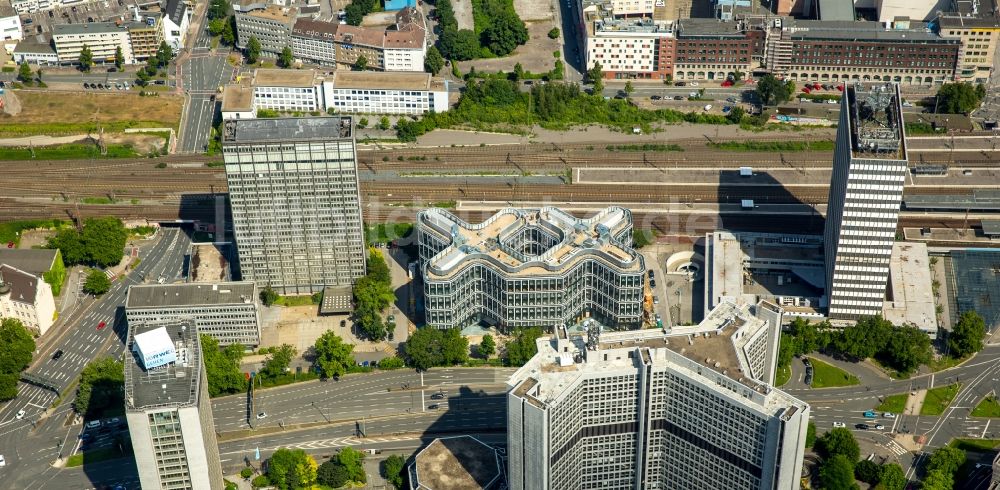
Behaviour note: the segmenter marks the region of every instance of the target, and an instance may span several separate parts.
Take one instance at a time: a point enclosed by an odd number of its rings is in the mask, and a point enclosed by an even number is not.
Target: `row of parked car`
[[[84,82],[82,86],[86,89],[109,90],[115,89],[116,90],[130,90],[133,85],[132,82],[118,82],[114,83],[110,82],[104,83],[96,83]]]

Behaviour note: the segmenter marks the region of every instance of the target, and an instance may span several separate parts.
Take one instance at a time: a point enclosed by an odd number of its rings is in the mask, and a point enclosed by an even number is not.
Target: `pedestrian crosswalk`
[[[319,449],[334,448],[358,445],[401,441],[414,439],[411,437],[378,437],[359,439],[352,437],[341,437],[338,438],[310,441],[293,444],[288,446],[288,448],[309,450],[312,449]]]
[[[900,456],[908,452],[905,448],[903,448],[900,444],[893,440],[891,440],[885,444],[886,448],[898,456]]]

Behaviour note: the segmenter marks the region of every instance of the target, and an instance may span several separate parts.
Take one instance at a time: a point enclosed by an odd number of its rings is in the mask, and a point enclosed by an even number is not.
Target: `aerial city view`
[[[1000,490],[1000,0],[0,0],[0,490],[228,490],[275,489],[542,490]]]

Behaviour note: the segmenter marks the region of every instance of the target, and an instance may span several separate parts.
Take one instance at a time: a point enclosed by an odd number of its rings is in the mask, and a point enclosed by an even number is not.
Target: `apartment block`
[[[163,15],[146,16],[141,22],[130,23],[128,27],[129,39],[133,55],[137,62],[148,60],[150,56],[155,56],[163,39]]]
[[[322,110],[322,90],[321,81],[313,70],[256,69],[252,84],[255,109],[266,109],[291,112],[310,112]]]
[[[678,29],[673,56],[673,68],[674,78],[678,80],[725,80],[739,72],[746,74],[750,72],[754,56],[763,54],[765,42],[764,31],[746,30],[742,22],[730,21],[721,21],[714,19],[685,19],[678,22]]]
[[[109,63],[114,61],[116,50],[121,48],[126,64],[135,64],[135,57],[132,50],[129,32],[130,27],[142,28],[145,24],[139,23],[133,23],[95,22],[82,24],[57,24],[52,26],[52,38],[58,58],[60,64],[73,64],[78,62],[80,54],[85,45],[90,49],[95,63]]]
[[[295,22],[291,36],[293,53],[295,57],[307,63],[332,66],[336,64],[336,56],[337,46],[335,42],[336,35],[339,24],[303,18]]]
[[[270,286],[281,294],[313,294],[328,286],[349,286],[365,273],[365,257],[353,123],[349,117],[224,120],[222,138],[224,159],[240,270],[243,280],[256,282],[261,287]]]
[[[0,40],[20,40],[24,37],[20,18],[15,8],[8,2],[0,3]]]
[[[826,280],[826,293],[829,300],[829,318],[836,320],[856,320],[864,316],[882,315],[889,275],[890,263],[908,164],[908,159],[899,88],[894,82],[877,83],[851,83],[846,86],[842,99],[824,233]]]
[[[193,321],[198,327],[199,332],[214,337],[222,347],[234,344],[255,348],[260,342],[259,315],[257,300],[258,292],[253,282],[223,282],[219,283],[196,283],[137,285],[128,289],[125,304],[126,319],[130,323],[156,323],[168,321]]]
[[[420,211],[417,216],[416,230],[425,295],[425,317],[427,325],[436,328],[450,328],[481,324],[493,325],[503,329],[538,326],[551,327],[566,325],[592,317],[615,329],[639,328],[641,320],[645,268],[642,256],[632,249],[632,213],[626,208],[610,207],[587,219],[579,219],[557,208],[545,207],[537,209],[505,208],[482,223],[470,224],[442,209],[433,208]]]
[[[507,395],[509,488],[515,490],[662,489],[666,490],[771,489],[798,489],[811,406],[771,386],[780,329],[780,308],[767,303],[745,306],[726,301],[715,308],[699,325],[668,330],[602,331],[599,325],[585,321],[583,334],[571,328],[555,328],[555,335],[537,340],[538,354],[509,378]]]
[[[961,45],[954,76],[955,81],[986,83],[994,67],[994,61],[998,43],[1000,43],[1000,13],[996,0],[952,0],[953,7],[950,12],[937,18],[939,33],[943,38],[959,40]]]
[[[355,65],[362,56],[366,59],[368,69],[390,71],[423,71],[427,47],[427,36],[425,19],[418,9],[407,7],[396,13],[394,24],[385,29],[346,25],[339,25],[336,30],[335,41],[337,47],[336,58],[338,64],[350,66]]]
[[[255,37],[261,45],[261,53],[266,56],[277,57],[285,47],[292,47],[291,37],[298,13],[297,7],[285,7],[275,4],[269,4],[259,9],[257,5],[248,5],[239,9],[234,4],[234,13],[237,31],[237,47],[245,50],[250,37]]]
[[[338,113],[357,114],[381,114],[420,115],[430,112],[446,112],[449,108],[448,81],[432,77],[429,73],[401,72],[360,72],[339,70],[333,74],[331,79],[323,82],[323,106],[327,109],[332,109]]]
[[[645,17],[635,19],[614,17],[616,12],[605,10],[606,4],[595,2],[584,2],[581,13],[583,25],[586,30],[585,62],[588,69],[600,64],[605,78],[613,79],[628,78],[648,78],[660,79],[673,75],[673,58],[676,24],[672,21],[659,21]]]
[[[176,322],[149,324],[130,323],[127,345],[131,357],[125,361],[125,417],[127,421],[141,487],[150,489],[221,490],[223,486],[222,470],[197,327],[194,322]]]
[[[56,311],[51,286],[43,280],[41,274],[33,274],[4,263],[0,263],[0,318],[16,318],[27,328],[36,332],[40,335],[44,335],[53,324],[56,318]]]

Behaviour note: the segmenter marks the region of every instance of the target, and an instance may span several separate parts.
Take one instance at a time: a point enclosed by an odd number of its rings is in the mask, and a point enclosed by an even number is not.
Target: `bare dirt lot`
[[[474,30],[474,23],[473,8],[470,0],[453,0],[452,5],[453,9],[459,29],[465,29]]]
[[[513,0],[515,10],[522,21],[527,22],[551,20],[555,18],[555,7],[551,1],[539,0]]]
[[[22,110],[16,115],[0,114],[0,136],[16,137],[38,134],[61,134],[86,132],[86,127],[96,122],[106,124],[109,131],[119,131],[125,127],[177,127],[183,103],[183,98],[166,94],[156,97],[141,97],[133,93],[75,93],[33,90],[20,90],[15,93]]]
[[[547,72],[553,68],[556,60],[553,56],[554,51],[560,50],[560,44],[558,39],[554,40],[549,38],[547,34],[553,26],[551,22],[543,21],[539,22],[526,22],[530,38],[526,44],[517,48],[513,55],[501,58],[474,60],[460,63],[460,67],[463,72],[468,72],[472,65],[477,71],[494,72],[498,70],[512,71],[516,63],[520,63],[524,70],[536,73]]]

